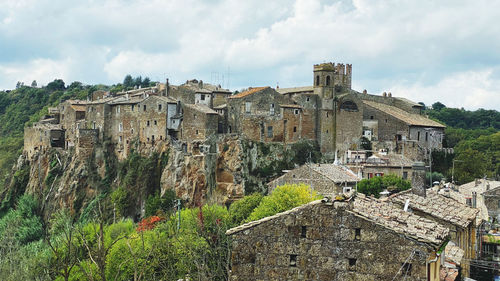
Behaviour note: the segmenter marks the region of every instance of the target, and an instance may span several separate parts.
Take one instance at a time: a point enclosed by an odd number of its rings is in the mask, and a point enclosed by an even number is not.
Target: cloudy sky
[[[353,88],[360,91],[367,89],[369,93],[378,94],[385,91],[429,104],[438,100],[451,107],[500,109],[500,1],[420,0],[411,1],[369,0],[336,1],[314,0],[207,0],[0,0],[0,89],[13,89],[19,80],[29,84],[35,79],[41,85],[61,77],[65,82],[80,81],[87,84],[103,83],[110,84],[121,82],[126,74],[147,76],[156,81],[163,81],[168,77],[175,85],[193,78],[224,85],[234,90],[246,87],[264,85],[286,87],[312,85],[312,64],[331,61],[353,64]]]

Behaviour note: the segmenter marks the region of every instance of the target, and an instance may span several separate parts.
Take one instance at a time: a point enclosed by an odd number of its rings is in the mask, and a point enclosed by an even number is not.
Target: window
[[[316,77],[316,86],[319,86],[320,82],[320,78],[318,74]]]
[[[310,97],[307,97],[306,100],[308,103],[310,101]]]
[[[359,241],[361,240],[361,229],[359,228],[357,228],[356,227],[355,232],[354,240]]]
[[[160,140],[162,140],[162,136],[160,134]]]
[[[408,173],[409,172],[405,171],[403,173],[403,179],[405,179],[405,181],[408,177]]]
[[[373,178],[373,173],[368,173],[368,179]]]
[[[425,135],[425,140],[427,143],[428,139],[428,132],[426,132]]]
[[[150,125],[150,121],[148,119],[147,124],[148,128]]]
[[[268,126],[267,130],[268,138],[272,138],[273,136],[273,128],[272,126]]]
[[[328,119],[329,115],[329,112],[326,112],[326,116]]]
[[[120,112],[120,106],[117,106],[116,111],[117,114],[121,113]]]
[[[270,114],[273,115],[274,115],[275,111],[275,107],[274,103],[271,103],[270,106]]]
[[[193,114],[193,118],[196,119],[197,117],[197,115],[195,114]]]
[[[161,111],[162,109],[162,104],[158,104],[158,111]]]
[[[498,208],[500,208],[500,199],[498,202]]]
[[[152,136],[152,140],[154,143],[155,139],[155,136],[153,134]]]
[[[307,226],[302,226],[301,229],[301,236],[302,238],[306,238],[307,230]]]
[[[417,141],[421,140],[420,139],[420,132],[417,132]]]
[[[121,122],[119,125],[118,131],[119,129],[119,132],[122,132],[123,130],[123,125]]]
[[[297,132],[297,127],[294,126],[293,128],[293,132]]]
[[[375,176],[377,177],[381,177],[385,174],[383,173],[375,173]]]
[[[330,86],[330,76],[327,76],[326,79],[326,86]]]
[[[298,115],[299,114],[299,110],[297,109],[295,109],[294,112],[295,115]]]
[[[122,136],[119,136],[119,142],[122,143]]]
[[[198,132],[200,131],[196,130],[196,134],[200,133]]]
[[[385,119],[385,123],[389,122],[388,121],[388,119]]]
[[[398,134],[397,135],[397,140],[400,141],[402,140],[402,135]]]
[[[296,267],[297,265],[297,255],[293,254],[290,255],[290,259],[289,266],[292,267]]]
[[[154,125],[157,125],[157,120],[154,120]]]
[[[370,119],[373,120],[374,118],[374,116],[370,116]]]
[[[92,124],[92,129],[96,129],[96,124],[94,121]]]
[[[134,111],[135,105],[131,105],[131,111]]]
[[[147,109],[146,105],[143,105],[143,111],[146,111]]]
[[[356,262],[357,264],[357,259],[353,258],[349,258],[348,261],[348,270],[353,271],[355,270]]]
[[[200,100],[204,101],[205,99],[205,94],[201,94],[200,99]]]
[[[403,263],[402,266],[402,271],[405,275],[406,276],[411,276],[411,274],[412,264],[410,263]]]
[[[340,109],[341,110],[349,112],[356,112],[358,111],[358,107],[357,104],[352,101],[346,101],[341,104]]]
[[[250,113],[251,111],[251,102],[245,102],[245,111],[246,113]]]

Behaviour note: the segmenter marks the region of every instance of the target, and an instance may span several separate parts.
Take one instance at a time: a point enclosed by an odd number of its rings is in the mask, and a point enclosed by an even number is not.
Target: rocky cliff
[[[224,135],[206,141],[203,150],[192,153],[184,152],[182,147],[168,141],[160,142],[153,146],[135,146],[126,159],[119,161],[114,146],[108,143],[98,143],[91,147],[72,148],[67,150],[56,148],[37,152],[30,159],[25,155],[21,155],[17,164],[14,168],[7,192],[1,195],[4,202],[7,197],[14,197],[25,192],[34,195],[40,200],[46,220],[54,210],[64,207],[70,209],[76,214],[82,214],[92,207],[92,201],[99,197],[104,198],[121,188],[125,195],[115,200],[112,209],[124,216],[139,218],[144,215],[145,202],[150,195],[159,193],[163,194],[171,189],[187,206],[195,206],[208,202],[227,204],[242,197],[245,193],[258,192],[267,193],[266,182],[281,174],[282,169],[292,168],[297,158],[281,143],[265,144],[242,140],[234,135]],[[115,206],[120,199],[124,206]]]

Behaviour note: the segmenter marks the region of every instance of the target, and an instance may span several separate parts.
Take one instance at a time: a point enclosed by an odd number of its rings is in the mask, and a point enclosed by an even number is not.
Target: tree
[[[457,180],[460,184],[463,184],[472,181],[477,178],[481,178],[485,176],[486,170],[486,161],[484,153],[470,148],[468,148],[463,151],[459,153],[456,158],[455,169],[454,173]]]
[[[150,87],[150,85],[151,81],[149,77],[145,77],[142,81],[141,85],[144,89],[146,87]]]
[[[50,229],[45,239],[51,250],[53,257],[50,262],[48,270],[54,275],[63,277],[65,281],[69,280],[70,275],[73,269],[77,264],[82,254],[82,248],[76,236],[77,232],[74,220],[66,209],[63,209],[55,213],[54,213],[50,221]]]
[[[239,225],[245,221],[250,215],[253,211],[260,203],[262,201],[263,195],[259,193],[254,193],[244,197],[236,202],[232,203],[229,209],[229,213],[230,221],[232,225]]]
[[[31,84],[31,87],[37,87],[37,83],[36,80],[33,80]]]
[[[65,84],[63,80],[61,79],[55,79],[55,80],[47,84],[46,88],[50,91],[65,90]]]
[[[362,193],[366,195],[373,195],[377,198],[379,198],[381,192],[386,189],[389,191],[394,193],[409,189],[411,188],[411,183],[407,180],[405,180],[395,175],[385,175],[381,177],[374,177],[370,179],[364,179],[359,182],[357,188],[358,192]]]
[[[123,86],[126,87],[133,87],[134,81],[131,75],[129,74],[127,74],[124,79],[123,82]]]
[[[445,105],[440,102],[434,102],[436,103],[432,104],[432,109],[435,110],[439,111],[440,110],[446,107]]]
[[[286,184],[281,186],[276,187],[270,195],[264,197],[257,207],[252,212],[246,221],[253,221],[285,211],[321,198],[321,197],[307,185],[303,184]]]

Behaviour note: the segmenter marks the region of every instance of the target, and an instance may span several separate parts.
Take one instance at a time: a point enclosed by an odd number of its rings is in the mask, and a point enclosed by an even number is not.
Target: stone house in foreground
[[[364,280],[368,281],[383,280],[439,280],[441,257],[437,252],[444,244],[448,236],[448,229],[433,221],[405,211],[392,203],[360,195],[345,201],[336,201],[318,200],[291,210],[228,230],[227,234],[232,237],[232,248],[230,280]]]
[[[312,189],[323,195],[328,196],[334,195],[342,193],[347,193],[355,189],[356,185],[360,180],[352,171],[345,167],[334,164],[304,164],[304,165],[289,171],[283,175],[268,183],[268,189],[269,193],[278,186],[286,184],[295,184],[304,183],[310,185]]]

